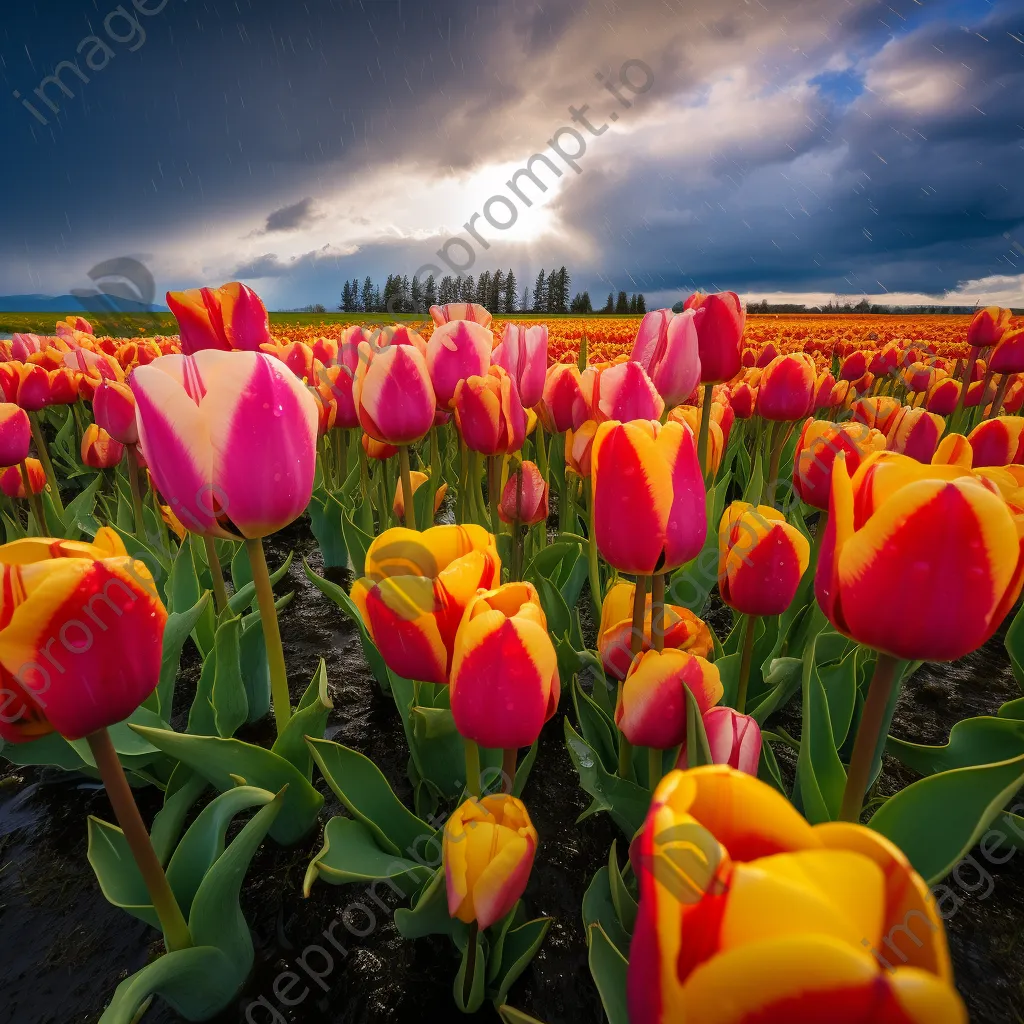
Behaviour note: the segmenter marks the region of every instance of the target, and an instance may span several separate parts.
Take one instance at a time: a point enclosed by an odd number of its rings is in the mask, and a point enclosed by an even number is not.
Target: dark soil
[[[119,981],[143,966],[160,949],[153,930],[105,902],[86,860],[86,814],[112,818],[105,795],[98,786],[62,772],[8,767],[0,780],[0,1024],[93,1024]],[[315,885],[308,900],[301,893],[306,865],[322,844],[319,829],[304,844],[285,850],[268,840],[252,863],[242,902],[257,948],[254,974],[236,1005],[218,1018],[218,1024],[297,1024],[446,1021],[459,1019],[450,990],[459,963],[448,939],[402,940],[391,915],[366,897],[366,886]],[[545,727],[525,798],[542,841],[525,899],[531,915],[554,918],[542,949],[509,994],[509,1002],[549,1024],[600,1021],[604,1017],[589,971],[580,909],[584,891],[618,833],[605,815],[574,825],[587,804],[564,746],[561,712]],[[296,598],[281,618],[293,696],[297,700],[323,655],[335,708],[327,735],[372,757],[402,799],[412,800],[406,774],[407,748],[397,710],[369,673],[354,627],[304,578],[300,554],[319,572],[323,563],[303,519],[269,543],[268,560],[273,567],[294,547],[297,559],[278,591],[295,590]],[[957,890],[964,903],[948,925],[957,978],[975,1023],[1016,1024],[1024,1020],[1021,967],[1024,963],[1024,852],[1001,868],[990,868],[995,883],[988,896]],[[924,666],[904,693],[892,731],[918,742],[943,743],[952,724],[964,716],[991,713],[1018,693],[1000,637],[955,666]],[[341,927],[334,932],[348,952],[331,951],[331,965],[310,953],[311,969],[324,975],[322,987],[305,976],[295,963],[309,946],[331,947],[322,937],[336,920],[368,935],[359,939]],[[887,759],[879,790],[886,793],[911,780],[907,772]],[[177,1024],[178,1016],[157,1002],[145,1016],[145,1024]],[[194,686],[199,661],[189,646],[181,669],[184,686]],[[138,798],[147,820],[160,805],[160,793],[145,789]],[[779,714],[779,724],[799,735],[799,705]],[[266,742],[271,727],[268,721],[239,734],[253,742]],[[341,809],[318,775],[314,779],[328,798],[323,821]],[[495,1022],[498,1017],[487,1004],[475,1018]],[[589,615],[584,616],[585,635],[592,644],[595,629]],[[288,988],[288,971],[303,976]],[[784,772],[793,767],[779,750]],[[715,629],[727,623],[710,614]]]

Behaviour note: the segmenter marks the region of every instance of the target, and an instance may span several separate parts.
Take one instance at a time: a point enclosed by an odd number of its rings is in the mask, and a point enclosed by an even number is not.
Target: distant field
[[[172,335],[177,333],[177,322],[170,313],[108,315],[87,314],[98,336],[125,337]],[[321,324],[332,325],[404,322],[424,322],[424,317],[415,314],[403,315],[330,312],[326,313],[270,313],[270,320],[276,334],[288,326],[313,327]],[[44,313],[0,313],[0,333],[15,333],[54,334],[56,322],[68,316],[83,315],[81,311],[70,311],[66,314]],[[549,321],[578,318],[578,314],[525,314],[521,319]],[[628,315],[590,314],[587,319],[606,319],[610,321],[629,319]],[[514,315],[505,319],[520,319]]]

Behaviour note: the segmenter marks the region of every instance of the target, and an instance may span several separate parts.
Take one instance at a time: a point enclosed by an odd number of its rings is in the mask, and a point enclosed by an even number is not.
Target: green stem
[[[360,483],[363,502],[372,508],[372,502],[370,494],[370,479],[367,455],[360,439],[355,442],[358,451],[358,455],[360,471]]]
[[[744,630],[736,705],[736,710],[741,714],[745,714],[745,709],[754,644],[756,622],[758,617],[754,615],[747,615]]]
[[[968,390],[973,377],[973,371],[980,353],[977,348],[972,348],[962,376],[960,393],[951,421],[953,431],[959,430],[959,425],[965,406]]]
[[[41,428],[38,412],[33,411],[28,413],[33,437],[40,462],[42,466],[51,491],[54,504],[59,514],[63,516],[64,511],[53,467]]]
[[[865,703],[850,762],[840,812],[840,821],[859,822],[864,797],[870,782],[870,773],[897,677],[898,660],[889,655],[879,652]]]
[[[219,557],[217,553],[215,541],[212,537],[204,536],[203,538],[207,560],[210,570],[213,584],[216,608],[218,616],[228,607],[228,600],[223,573]]]
[[[1002,376],[992,403],[989,418],[994,418],[998,416],[1002,407],[1006,392],[1012,375],[1008,373],[1002,375]]]
[[[819,515],[811,547],[807,572],[812,576],[816,572],[816,568],[824,535],[827,529],[829,512],[826,510],[822,510]]]
[[[793,429],[793,423],[778,423],[770,459],[769,473],[766,482],[766,504],[774,506],[781,456],[786,443]]]
[[[36,522],[37,535],[44,537],[49,536],[48,529],[45,519],[41,496],[33,491],[27,466],[26,461],[22,460],[20,464],[21,475],[26,495]]]
[[[646,607],[647,577],[639,576],[636,581],[633,609],[631,635],[631,653],[634,658],[642,649],[644,637],[644,622]],[[619,756],[618,773],[621,778],[628,779],[632,771],[632,746],[620,731],[619,738]],[[623,683],[620,679],[618,686],[617,705],[622,701]]]
[[[145,540],[146,536],[144,516],[139,475],[139,465],[136,445],[128,444],[126,448],[127,471],[132,498],[135,527],[135,536],[140,540]]]
[[[479,748],[476,742],[464,737],[464,742],[466,773],[466,788],[470,797],[479,798],[481,794],[480,765],[480,759]]]
[[[122,766],[106,728],[86,737],[115,815],[145,884],[162,929],[168,953],[192,947],[193,941],[188,926],[167,879],[143,822]]]
[[[707,466],[708,436],[710,426],[712,398],[712,388],[710,384],[705,384],[701,409],[701,420],[698,438],[698,459],[702,475],[705,477],[705,483],[708,477]]]
[[[651,576],[652,609],[651,640],[653,650],[660,652],[664,650],[665,628],[665,593],[666,583],[664,573]]]
[[[434,522],[434,512],[437,492],[442,481],[442,469],[439,449],[438,434],[442,427],[438,426],[431,429],[430,434],[430,467],[428,483],[428,509],[426,526],[429,528]]]
[[[387,475],[387,463],[383,461],[378,461],[375,471],[377,478],[377,500],[379,507],[379,533],[384,532],[390,525],[391,506],[388,500]]]
[[[402,494],[403,494],[405,526],[412,531],[417,529],[415,513],[408,446],[403,444],[399,448],[399,454]]]
[[[500,521],[498,510],[500,499],[500,488],[501,456],[487,456],[487,475],[490,525],[491,533],[497,537],[500,530]]]
[[[535,430],[534,437],[537,453],[537,463],[538,469],[545,483],[549,482],[549,468],[545,440],[544,428],[538,420]]]
[[[503,750],[502,767],[502,792],[506,794],[511,794],[513,789],[516,774],[518,750],[515,748],[507,748]]]
[[[651,747],[648,750],[648,776],[649,788],[654,791],[661,778],[664,757],[662,750]]]
[[[285,661],[273,591],[261,538],[245,540],[255,586],[269,664],[274,710],[278,736],[282,734],[292,714]]]
[[[591,480],[586,482],[588,489],[588,526],[589,530],[588,547],[588,563],[589,579],[592,599],[595,611],[595,621],[599,621],[603,604],[603,596],[600,571],[599,555],[596,538],[596,528],[595,505]]]

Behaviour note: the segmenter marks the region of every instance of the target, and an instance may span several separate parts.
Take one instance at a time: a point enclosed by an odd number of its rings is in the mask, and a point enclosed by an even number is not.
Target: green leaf
[[[570,756],[580,776],[581,787],[593,798],[592,804],[579,820],[599,811],[608,811],[630,841],[642,825],[650,803],[650,793],[630,781],[621,779],[605,771],[596,752],[575,731],[567,718],[564,723],[566,743]]]
[[[318,740],[323,737],[328,717],[334,706],[328,694],[326,664],[325,659],[321,658],[317,669],[295,712],[282,732],[273,745],[272,751],[290,762],[309,780],[312,776],[312,758],[306,742],[307,735]]]
[[[545,917],[528,921],[520,926],[512,929],[505,935],[495,982],[496,987],[490,995],[496,1007],[504,1001],[510,988],[521,975],[538,951],[546,935],[552,919]]]
[[[785,657],[773,660],[764,681],[769,688],[758,704],[747,711],[761,726],[773,712],[786,705],[801,686],[802,680],[803,663],[801,659]]]
[[[87,517],[91,516],[95,503],[97,492],[102,482],[102,476],[97,474],[91,482],[66,506],[64,518],[66,530],[69,539],[77,539],[83,534],[87,532]]]
[[[349,565],[355,576],[359,577],[364,574],[366,554],[374,538],[371,534],[360,528],[354,520],[352,513],[345,509],[342,515],[342,530],[345,546],[347,550]],[[364,502],[362,507],[368,507],[368,503]]]
[[[179,768],[188,776],[172,793],[169,786],[164,801],[164,806],[154,817],[150,832],[153,845],[161,864],[166,866],[179,839],[186,818],[192,807],[209,785],[205,779],[179,764]]]
[[[686,737],[687,767],[691,768],[714,764],[700,708],[692,691],[684,684],[683,689],[687,707]]]
[[[544,1024],[541,1021],[513,1007],[506,1005],[502,1005],[496,1008],[503,1024]]]
[[[193,558],[191,543],[182,543],[174,559],[168,583],[167,602],[169,611],[178,611],[191,608],[199,601],[202,591]]]
[[[1005,761],[1024,755],[1024,721],[1003,717],[983,716],[960,721],[953,726],[947,744],[939,746],[930,746],[912,743],[889,736],[886,745],[886,752],[897,758],[904,765],[924,776],[950,770]]]
[[[559,590],[567,607],[574,607],[578,601],[583,585],[587,578],[588,568],[584,544],[577,540],[558,540],[544,548],[535,556],[524,574],[525,578],[536,585],[538,579],[546,579]]]
[[[88,818],[88,843],[87,858],[95,874],[101,890],[108,902],[140,920],[159,930],[159,919],[152,905],[148,891],[121,829],[90,814]]]
[[[46,521],[46,533],[51,536],[63,537],[67,531],[63,516],[58,509],[48,486],[43,489],[40,495],[43,508],[43,514]]]
[[[533,766],[537,756],[539,741],[535,740],[531,746],[527,754],[518,765],[515,775],[512,792],[512,795],[521,798]]]
[[[755,456],[750,476],[742,497],[742,501],[755,505],[759,505],[764,486],[765,479],[762,452],[758,451]]]
[[[418,843],[431,840],[437,830],[420,819],[405,807],[394,793],[381,772],[370,759],[357,752],[332,741],[307,737],[306,741],[317,765],[331,789],[352,815],[368,829],[382,849],[397,856],[416,852]]]
[[[290,762],[268,750],[237,739],[180,734],[172,731],[134,726],[134,730],[155,746],[188,765],[223,793],[236,787],[235,777],[241,777],[249,785],[279,793],[286,786],[281,807],[269,833],[279,844],[287,846],[296,843],[306,836],[315,825],[324,799]]]
[[[614,946],[600,924],[591,924],[588,929],[588,961],[591,972],[598,989],[609,1024],[629,1024],[629,1020],[626,995],[626,979],[628,964],[626,957]]]
[[[954,769],[929,776],[910,785],[885,802],[869,821],[869,826],[888,838],[900,848],[930,886],[942,880],[974,845],[1006,803],[1024,783],[1024,755],[1000,762]]]
[[[624,955],[628,953],[630,942],[630,935],[621,923],[612,895],[610,874],[608,865],[602,865],[595,874],[585,893],[581,908],[584,925],[588,938],[590,926],[596,924],[600,925],[611,943]]]
[[[462,955],[460,966],[453,985],[453,996],[456,1004],[460,1011],[467,1014],[476,1012],[483,1004],[485,993],[485,981],[487,956],[484,935],[478,931],[474,933],[471,945],[469,932],[455,936],[455,939]]]
[[[549,631],[553,636],[564,637],[570,631],[572,624],[569,608],[564,598],[556,585],[542,576],[537,576],[533,581],[539,595],[542,607],[545,613]]]
[[[449,915],[444,867],[440,867],[436,870],[431,879],[414,902],[411,909],[400,908],[396,910],[394,919],[397,930],[405,939],[414,939],[436,934],[455,936],[468,931],[468,926]]]
[[[615,772],[618,763],[617,744],[617,729],[597,704],[580,686],[578,679],[574,679],[572,687],[572,695],[578,721],[584,738],[589,746],[598,753],[603,767],[609,772]]]
[[[232,574],[233,580],[239,578],[246,579],[246,569],[248,569],[248,579],[240,586],[235,582],[235,593],[229,598],[228,607],[232,613],[238,614],[254,606],[256,598],[255,585],[251,577],[251,569],[248,562],[248,557],[245,547],[241,546],[232,563]],[[270,581],[273,588],[287,573],[292,563],[294,552],[290,551],[284,562],[270,574]]]
[[[1006,632],[1004,643],[1010,658],[1015,678],[1023,691],[1024,689],[1024,605],[1022,605],[1015,616]]]
[[[325,828],[323,846],[310,863],[305,876],[303,894],[308,898],[313,884],[318,878],[335,885],[357,882],[365,883],[384,879],[391,888],[397,888],[403,896],[409,896],[430,879],[434,872],[431,868],[381,849],[370,830],[358,820],[336,816],[329,820]]]
[[[169,613],[164,632],[160,680],[156,689],[155,711],[168,722],[172,717],[176,683],[183,646],[211,599],[210,592],[205,592],[192,607],[179,612],[173,611]]]
[[[348,551],[345,539],[343,526],[344,508],[337,498],[325,488],[319,488],[314,491],[308,508],[311,522],[311,530],[322,553],[325,568],[348,568]]]
[[[613,841],[609,855],[608,874],[609,888],[617,919],[625,932],[632,936],[638,909],[638,902],[629,892],[622,877],[617,858],[617,841]]]
[[[239,645],[241,618],[236,616],[222,621],[215,634],[214,647],[206,657],[189,717],[188,733],[204,735],[232,736],[248,717],[247,696],[241,674]]]
[[[81,770],[87,764],[72,745],[57,733],[51,733],[33,741],[16,744],[4,741],[0,749],[5,759],[14,765],[51,765],[69,771]]]

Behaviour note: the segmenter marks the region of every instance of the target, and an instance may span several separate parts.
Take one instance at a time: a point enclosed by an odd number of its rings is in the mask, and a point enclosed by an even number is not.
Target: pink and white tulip
[[[546,325],[525,326],[508,322],[505,326],[501,342],[494,349],[491,356],[492,365],[502,366],[517,384],[523,407],[529,409],[537,405],[543,397],[548,354],[548,329]]]
[[[443,408],[449,408],[459,382],[468,378],[485,374],[490,364],[493,341],[493,334],[488,328],[478,323],[466,320],[453,320],[435,329],[426,347],[426,363],[438,404]]]
[[[701,310],[689,309],[677,315],[670,308],[649,312],[643,319],[631,352],[630,359],[642,365],[667,407],[671,408],[685,401],[700,381],[701,369],[696,322],[705,313]]]

